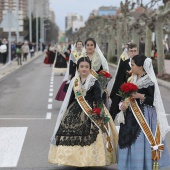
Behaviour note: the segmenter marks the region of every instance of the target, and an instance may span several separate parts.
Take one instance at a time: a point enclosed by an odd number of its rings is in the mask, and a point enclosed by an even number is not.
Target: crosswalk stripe
[[[16,167],[19,159],[22,148],[25,138],[28,127],[1,127],[0,130],[0,163],[0,167]]]

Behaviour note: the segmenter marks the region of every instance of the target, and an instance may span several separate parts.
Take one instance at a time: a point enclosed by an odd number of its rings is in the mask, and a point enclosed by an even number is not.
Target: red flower
[[[67,62],[69,59],[69,57],[64,58],[66,59]]]
[[[101,109],[99,108],[93,108],[92,110],[92,114],[95,114],[100,115]]]
[[[120,88],[121,90],[122,91],[126,93],[135,92],[136,92],[138,88],[137,87],[135,84],[131,83],[123,83]]]
[[[111,74],[104,70],[102,70],[97,74],[102,75],[106,78],[112,78]]]

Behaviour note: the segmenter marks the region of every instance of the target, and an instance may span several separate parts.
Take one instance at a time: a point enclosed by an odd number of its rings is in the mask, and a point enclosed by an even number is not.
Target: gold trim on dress
[[[148,141],[151,145],[152,157],[153,162],[154,160],[153,166],[153,170],[155,170],[155,168],[158,168],[158,160],[160,159],[161,155],[161,151],[165,150],[164,149],[164,144],[162,144],[161,137],[160,128],[158,123],[157,122],[155,137],[154,136],[145,118],[142,113],[142,112],[137,103],[135,99],[131,98],[130,99],[130,105],[132,112],[138,123],[144,134]]]

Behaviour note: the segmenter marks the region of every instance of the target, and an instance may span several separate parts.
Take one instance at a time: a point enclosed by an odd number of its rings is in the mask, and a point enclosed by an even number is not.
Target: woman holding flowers
[[[121,86],[121,90],[119,93],[119,95],[123,96],[125,100],[119,105],[120,108],[123,112],[124,116],[124,120],[120,125],[118,148],[118,170],[157,170],[165,167],[170,166],[170,157],[166,146],[165,139],[166,134],[170,129],[166,116],[160,93],[157,81],[154,73],[151,59],[143,55],[137,55],[132,58],[131,65],[132,70],[133,74],[133,78],[131,83],[126,83]]]
[[[117,136],[117,132],[112,119],[108,111],[102,102],[101,93],[101,88],[99,83],[95,77],[90,74],[91,63],[88,57],[81,57],[77,62],[78,75],[72,79],[58,116],[56,126],[51,141],[50,149],[48,159],[50,163],[56,164],[60,164],[70,166],[74,166],[78,168],[83,167],[89,167],[102,166],[109,165],[116,162]]]
[[[93,74],[98,80],[98,78],[100,75],[98,77],[98,73],[103,70],[109,72],[109,69],[107,61],[100,49],[96,42],[94,38],[87,38],[85,42],[85,50],[84,55],[89,57],[89,58],[91,62],[92,75]],[[108,92],[106,86],[104,87],[102,87],[104,91],[103,92],[105,93],[102,93],[102,98],[107,107],[108,108],[109,108],[108,103]],[[100,84],[102,83],[100,82],[99,82]]]
[[[59,90],[58,91],[56,96],[55,99],[59,101],[63,101],[65,97],[67,90],[68,87],[71,79],[75,76],[76,69],[76,65],[78,60],[81,56],[82,52],[83,44],[81,40],[78,40],[75,44],[71,51],[70,58],[69,56],[69,61],[68,65],[67,70],[62,83]]]

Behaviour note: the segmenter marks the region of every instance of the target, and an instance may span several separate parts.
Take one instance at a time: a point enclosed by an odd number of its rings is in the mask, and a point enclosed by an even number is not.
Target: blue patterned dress
[[[149,143],[134,117],[132,112],[130,108],[128,108],[125,115],[125,124],[120,124],[119,138],[118,155],[118,170],[152,170],[152,158],[151,147]],[[148,85],[144,85],[143,88],[138,89],[138,93],[145,94],[145,99],[143,103],[138,100],[139,99],[136,100],[147,122],[150,127],[153,134],[155,134],[156,128],[157,119],[157,115],[154,105],[153,107],[154,93],[154,85],[151,81]],[[159,168],[161,169],[170,166],[170,157],[167,146],[165,141],[162,142],[165,144],[165,148],[159,161]]]

